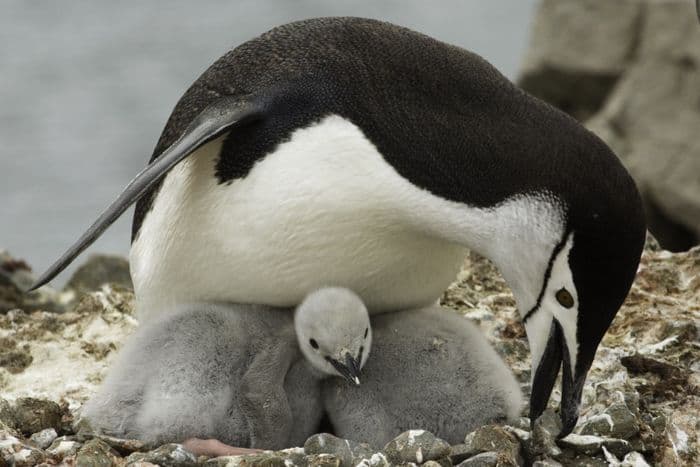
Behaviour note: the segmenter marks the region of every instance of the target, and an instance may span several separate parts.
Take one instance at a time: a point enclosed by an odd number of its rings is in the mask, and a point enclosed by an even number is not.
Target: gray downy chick
[[[367,310],[357,296],[351,293],[340,293],[336,288],[325,288],[309,294],[293,315],[290,310],[263,306],[231,304],[197,304],[181,307],[166,319],[141,326],[125,345],[96,395],[83,407],[81,415],[97,431],[115,436],[138,439],[154,444],[183,441],[190,438],[216,439],[232,446],[268,449],[279,449],[300,444],[318,428],[323,412],[319,380],[328,375],[341,376],[354,382],[359,375],[345,355],[358,350],[369,322]],[[323,323],[345,322],[345,329],[357,329],[358,335],[326,329]],[[309,341],[317,341],[320,349],[311,349]]]
[[[478,329],[468,320],[450,311],[435,306],[428,308],[373,315],[371,322],[374,335],[372,356],[363,370],[363,380],[360,386],[340,385],[337,379],[326,380],[322,385],[324,404],[336,435],[381,447],[400,433],[410,429],[425,429],[452,444],[463,442],[465,435],[477,427],[485,424],[505,421],[517,417],[522,407],[522,396],[518,383],[508,368]]]

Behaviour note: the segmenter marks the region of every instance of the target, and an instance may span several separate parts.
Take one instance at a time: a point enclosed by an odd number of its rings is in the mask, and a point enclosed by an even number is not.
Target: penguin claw
[[[215,457],[254,454],[259,453],[264,451],[258,449],[240,448],[227,445],[215,439],[209,439],[189,438],[182,443],[183,447],[194,455],[199,456]]]

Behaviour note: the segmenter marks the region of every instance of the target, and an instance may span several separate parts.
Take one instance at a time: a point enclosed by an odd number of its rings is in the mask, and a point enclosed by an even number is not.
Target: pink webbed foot
[[[186,440],[182,443],[183,447],[197,456],[205,455],[203,456],[214,457],[239,455],[254,454],[262,452],[263,451],[258,449],[240,448],[230,446],[214,439],[207,439],[191,438]]]

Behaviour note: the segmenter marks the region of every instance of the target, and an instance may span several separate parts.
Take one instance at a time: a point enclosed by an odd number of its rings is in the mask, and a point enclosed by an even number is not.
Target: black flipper
[[[84,250],[89,246],[115,221],[155,183],[167,174],[175,165],[200,147],[234,128],[264,116],[264,103],[240,97],[226,96],[212,103],[193,120],[179,138],[132,180],[118,197],[62,256],[44,272],[41,276],[27,291],[34,290],[50,281],[64,269]]]

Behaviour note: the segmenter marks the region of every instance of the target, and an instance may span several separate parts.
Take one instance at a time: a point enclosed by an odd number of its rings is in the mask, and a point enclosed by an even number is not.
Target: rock
[[[389,463],[385,455],[381,453],[374,453],[368,458],[362,460],[354,467],[389,467]]]
[[[336,456],[332,454],[318,454],[309,457],[309,461],[308,463],[309,467],[341,467],[341,460]]]
[[[523,461],[521,457],[521,447],[519,441],[515,435],[503,427],[496,425],[486,425],[468,434],[465,439],[465,443],[471,451],[480,453],[487,452],[497,452],[501,465],[520,465]]]
[[[60,459],[67,457],[75,456],[83,444],[75,440],[70,436],[63,436],[55,439],[46,451],[53,457]]]
[[[536,15],[530,43],[518,81],[519,85],[531,93],[547,101],[580,119],[585,119],[599,109],[628,64],[637,45],[637,33],[642,12],[642,2],[636,1],[611,2],[607,0],[542,0]]]
[[[545,456],[545,458],[537,460],[532,464],[532,467],[562,467],[562,464],[557,461],[553,459],[547,458]]]
[[[44,449],[48,448],[57,437],[57,431],[53,428],[47,428],[31,435],[29,439],[36,447],[40,449]]]
[[[108,445],[104,442],[98,439],[94,439],[85,443],[78,451],[75,461],[77,466],[94,467],[110,467],[118,464],[120,459],[117,453]]]
[[[700,33],[695,5],[690,1],[622,0],[546,0],[541,3],[535,23],[531,43],[519,82],[524,88],[581,120],[612,147],[635,179],[644,199],[650,229],[665,248],[675,251],[688,249],[700,240],[700,142],[696,135],[700,122],[697,103],[700,98]]]
[[[247,455],[241,456],[223,456],[207,460],[204,465],[208,467],[287,467],[291,465],[308,467],[308,457],[302,457],[301,461],[297,461],[291,460],[272,451],[267,451],[260,454]],[[137,466],[136,462],[130,465]]]
[[[65,286],[66,290],[74,290],[78,296],[90,292],[99,290],[103,285],[108,283],[117,285],[124,288],[133,289],[129,269],[129,265],[127,259],[119,256],[106,255],[102,254],[94,254],[89,257],[87,261],[78,268]]]
[[[643,455],[638,452],[632,452],[628,453],[620,464],[620,467],[649,467],[649,463],[648,463]]]
[[[560,418],[552,409],[546,409],[540,417],[535,422],[529,441],[524,444],[528,458],[535,459],[545,456],[556,458],[562,453],[556,443],[557,437],[562,427]]]
[[[64,409],[55,402],[47,400],[39,399],[28,397],[24,397],[17,400],[14,407],[14,416],[17,429],[26,435],[38,432],[47,428],[52,428],[57,431],[61,431],[63,423]]]
[[[20,373],[26,369],[33,361],[30,345],[26,344],[19,346],[16,340],[9,336],[7,337],[0,337],[0,367],[4,368],[11,373],[14,374]]]
[[[0,439],[0,451],[2,455],[0,459],[8,465],[18,467],[32,467],[42,463],[45,460],[46,456],[42,451],[24,443],[20,442],[15,438],[10,438],[8,439]],[[10,445],[7,444],[9,441]]]
[[[137,452],[130,454],[126,459],[127,465],[133,465],[139,462],[147,462],[164,467],[194,466],[198,463],[194,455],[185,449],[179,444],[166,444],[154,450],[145,453]]]
[[[494,467],[499,465],[499,453],[491,451],[481,453],[467,459],[459,464],[457,465],[460,467]],[[502,465],[508,465],[507,463]]]
[[[478,454],[478,451],[474,451],[471,445],[465,444],[458,444],[456,445],[452,445],[450,459],[453,465],[456,465],[473,456]]]
[[[611,438],[606,438],[590,435],[580,435],[573,433],[558,441],[559,446],[573,450],[578,453],[593,455],[601,453],[603,446],[612,453],[619,456],[623,456],[631,451],[630,445],[626,440]]]
[[[28,264],[23,260],[15,258],[5,251],[0,249],[0,314],[15,309],[20,308],[28,311],[41,310],[60,312],[64,309],[55,290],[46,286],[28,293],[23,292],[34,283],[35,279]]]
[[[626,404],[622,403],[615,403],[606,409],[603,414],[592,417],[587,420],[580,430],[580,434],[585,435],[601,435],[623,439],[629,439],[639,433],[640,426],[636,417],[628,408]]]
[[[340,460],[342,466],[354,466],[363,459],[367,459],[371,457],[374,452],[368,444],[359,443],[339,438],[327,433],[322,433],[311,436],[304,444],[304,452],[309,455],[324,454],[332,454]]]
[[[383,450],[388,461],[393,464],[408,463],[414,463],[421,464],[429,460],[438,460],[446,457],[450,455],[450,445],[446,442],[436,437],[432,433],[422,430],[410,430],[401,434],[388,443]]]
[[[121,455],[125,456],[138,451],[143,451],[147,447],[145,443],[139,440],[131,439],[123,439],[99,434],[94,436],[107,444]]]
[[[0,422],[10,428],[14,429],[16,425],[14,410],[10,403],[4,399],[0,398]]]

